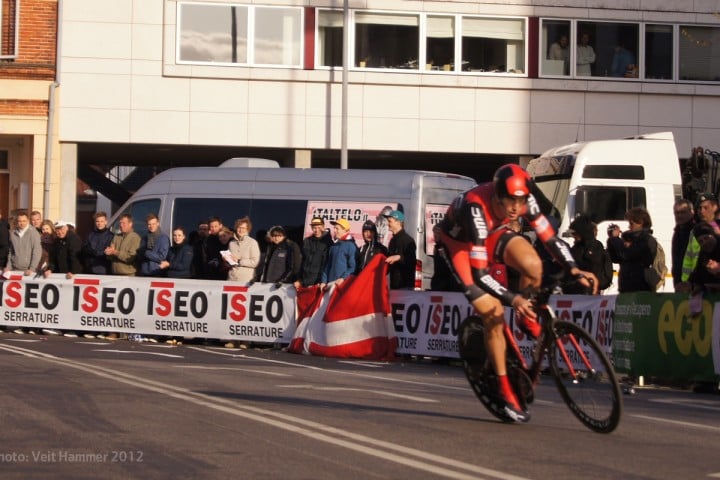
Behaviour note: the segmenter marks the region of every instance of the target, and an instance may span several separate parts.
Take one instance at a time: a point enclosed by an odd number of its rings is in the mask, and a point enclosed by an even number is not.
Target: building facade
[[[473,174],[478,180],[501,161],[526,159],[554,146],[578,141],[620,137],[658,131],[673,131],[681,158],[689,156],[692,146],[701,145],[717,150],[720,137],[720,0],[563,0],[459,1],[349,0],[346,50],[342,0],[192,0],[127,0],[121,1],[61,0],[58,75],[59,158],[52,167],[62,166],[63,178],[76,178],[85,165],[219,164],[218,155],[270,157],[289,167],[337,166],[344,139],[350,154],[350,167],[419,168]],[[347,109],[343,109],[343,53],[347,50]],[[67,202],[56,207],[63,218],[74,218],[76,206]],[[10,173],[10,191],[17,186]]]

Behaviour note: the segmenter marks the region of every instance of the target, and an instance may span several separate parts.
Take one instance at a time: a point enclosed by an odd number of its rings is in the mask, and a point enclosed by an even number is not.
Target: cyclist
[[[528,294],[541,286],[542,263],[536,251],[527,239],[513,229],[521,219],[525,219],[536,232],[538,239],[559,263],[582,284],[596,292],[598,283],[594,274],[577,269],[568,245],[560,239],[540,209],[537,199],[541,194],[526,171],[518,165],[506,164],[496,171],[492,182],[478,185],[457,197],[449,207],[445,218],[435,230],[441,253],[448,262],[456,278],[462,285],[466,296],[483,321],[487,350],[498,378],[499,405],[506,416],[516,422],[527,422],[531,416],[521,406],[507,378],[506,365],[506,344],[503,331],[504,315],[503,304],[514,308],[519,327],[530,336],[538,337],[541,329],[530,300],[520,293],[511,291],[491,276],[488,265],[501,264],[513,269],[520,274],[519,290]]]

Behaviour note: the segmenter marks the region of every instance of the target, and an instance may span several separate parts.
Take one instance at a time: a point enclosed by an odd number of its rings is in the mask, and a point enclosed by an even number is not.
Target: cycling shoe
[[[530,415],[528,411],[522,408],[514,392],[506,389],[510,387],[503,388],[502,383],[502,377],[500,377],[498,387],[498,410],[506,417],[507,421],[511,421],[520,423],[524,423],[530,421]]]

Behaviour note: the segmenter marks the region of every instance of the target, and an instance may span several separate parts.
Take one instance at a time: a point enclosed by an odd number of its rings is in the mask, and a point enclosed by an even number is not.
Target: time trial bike
[[[507,375],[523,409],[534,400],[535,388],[543,371],[548,371],[553,378],[560,395],[571,411],[587,428],[599,433],[610,433],[619,425],[622,411],[622,401],[621,388],[611,363],[598,342],[585,330],[575,323],[559,320],[547,302],[556,287],[544,288],[531,299],[543,332],[535,341],[531,360],[528,365],[507,322],[503,325],[507,346]],[[470,316],[462,322],[458,333],[460,354],[466,376],[476,395],[484,406],[495,416],[504,421],[512,421],[503,411],[497,386],[497,378],[486,350],[482,320],[477,316]]]

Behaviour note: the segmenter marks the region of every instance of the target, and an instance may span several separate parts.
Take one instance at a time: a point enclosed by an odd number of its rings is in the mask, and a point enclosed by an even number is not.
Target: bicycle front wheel
[[[548,347],[548,357],[552,374],[562,398],[573,413],[585,426],[598,433],[610,433],[616,428],[620,420],[622,408],[621,390],[612,365],[598,343],[583,329],[574,323],[562,321],[556,321],[553,328],[555,334],[554,340]]]

